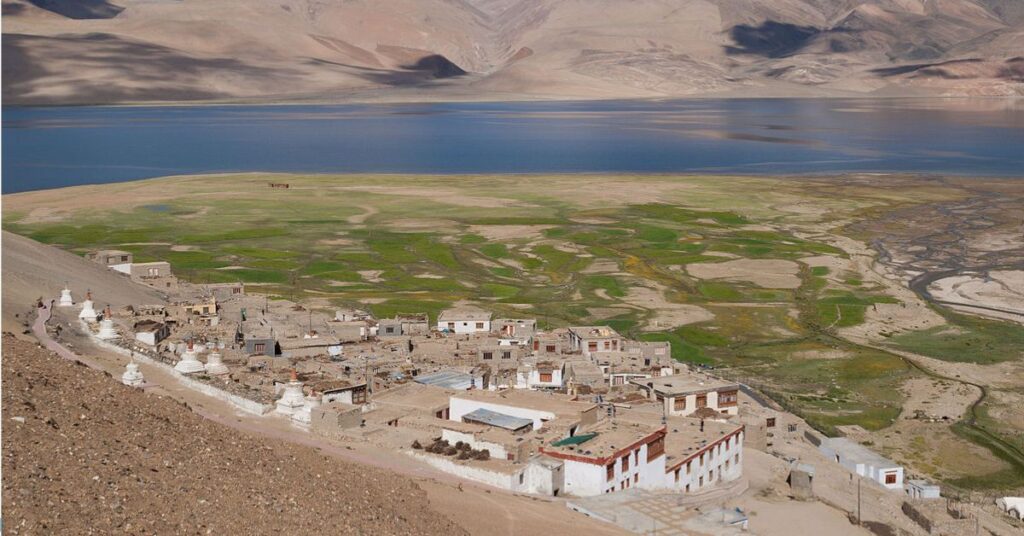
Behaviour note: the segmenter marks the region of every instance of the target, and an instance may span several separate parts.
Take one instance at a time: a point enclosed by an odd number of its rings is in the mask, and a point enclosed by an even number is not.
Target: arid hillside
[[[332,459],[312,449],[243,434],[199,417],[177,402],[127,387],[101,373],[72,363],[6,334],[3,339],[3,502],[5,534],[274,534],[464,534],[463,530],[432,509],[425,492],[409,479],[387,471]]]
[[[770,95],[1024,95],[1024,4],[1016,0],[513,0],[92,0],[4,0],[4,99],[10,103],[48,103],[55,104],[215,100],[238,101],[288,101],[660,97],[695,95],[747,96]]]

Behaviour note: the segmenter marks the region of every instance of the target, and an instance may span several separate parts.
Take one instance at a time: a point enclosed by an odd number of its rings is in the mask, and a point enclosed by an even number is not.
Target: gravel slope
[[[219,426],[196,415],[179,403],[124,386],[104,374],[63,360],[31,343],[3,336],[3,523],[6,534],[81,534],[85,533],[184,534],[356,533],[361,534],[464,534],[464,530],[432,510],[425,494],[413,481],[395,474],[326,457],[312,449],[250,436]]]

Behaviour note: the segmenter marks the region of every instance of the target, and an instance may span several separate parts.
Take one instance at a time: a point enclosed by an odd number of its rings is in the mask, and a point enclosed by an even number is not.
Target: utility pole
[[[861,496],[861,483],[862,479],[858,475],[857,480],[857,517],[858,525],[862,525]]]

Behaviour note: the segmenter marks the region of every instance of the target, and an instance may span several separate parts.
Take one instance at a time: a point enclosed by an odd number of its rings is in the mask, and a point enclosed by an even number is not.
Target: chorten
[[[215,349],[209,353],[205,367],[206,373],[210,375],[225,375],[229,373],[228,367],[223,363],[221,354]]]
[[[305,398],[303,406],[292,414],[292,419],[297,422],[305,424],[309,424],[311,421],[311,411],[322,404],[320,398],[315,392]]]
[[[193,342],[190,338],[186,351],[174,367],[176,371],[182,374],[190,374],[204,372],[205,368],[202,362],[198,360],[197,355],[198,355],[193,346]]]
[[[285,386],[284,391],[281,397],[276,403],[276,413],[292,416],[305,405],[305,398],[303,394],[303,383],[299,381],[295,370],[293,369],[291,373],[291,379]]]
[[[98,316],[94,308],[91,292],[87,290],[85,302],[84,300],[83,308],[79,315],[79,318],[87,322],[92,323],[96,322]]]
[[[138,366],[133,359],[127,364],[125,371],[122,376],[122,382],[126,385],[133,387],[139,387],[144,384],[144,379],[142,374],[139,370]]]
[[[114,326],[112,315],[109,305],[107,305],[103,312],[103,318],[100,322],[100,326],[98,335],[98,338],[106,340],[119,338],[119,336]]]
[[[63,307],[69,307],[74,305],[72,294],[66,283],[64,288],[61,292],[61,296],[58,302],[58,306]]]

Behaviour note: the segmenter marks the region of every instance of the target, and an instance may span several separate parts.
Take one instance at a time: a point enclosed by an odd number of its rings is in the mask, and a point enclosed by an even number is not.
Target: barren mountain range
[[[181,101],[287,101],[670,97],[675,96],[1024,95],[1024,1],[1011,0],[3,0],[4,102],[61,104]]]

